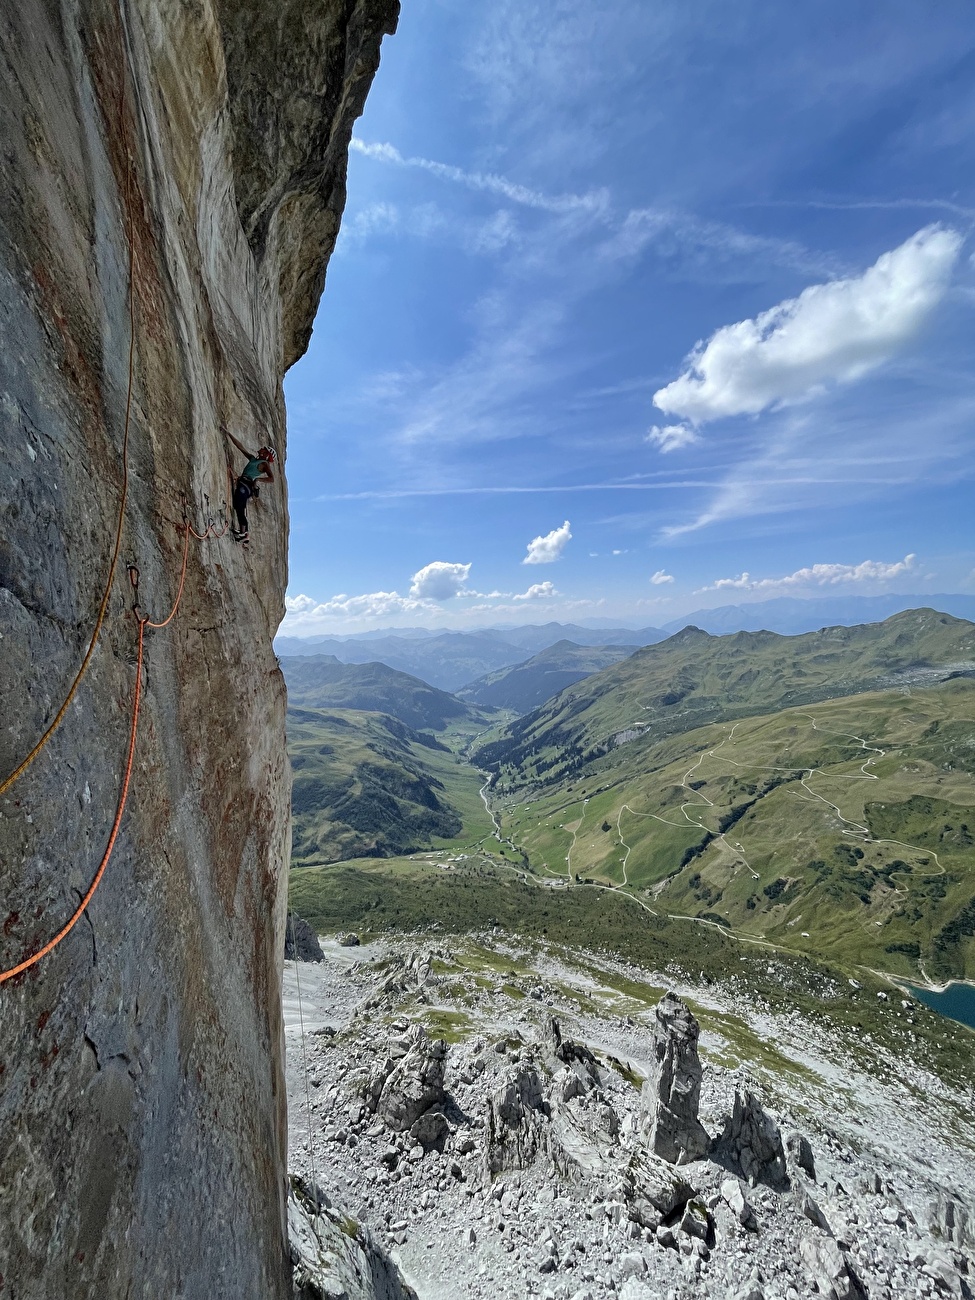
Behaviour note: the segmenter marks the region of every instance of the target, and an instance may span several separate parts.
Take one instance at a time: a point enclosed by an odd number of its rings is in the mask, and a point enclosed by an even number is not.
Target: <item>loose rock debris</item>
[[[575,1014],[558,1002],[558,988],[499,974],[487,981],[456,965],[451,952],[393,941],[349,953],[326,941],[322,981],[311,995],[332,1018],[308,1039],[310,1115],[305,1111],[299,1044],[288,1035],[292,1167],[308,1179],[313,1157],[320,1186],[390,1265],[380,1288],[367,1278],[340,1291],[319,1287],[321,1297],[419,1296],[421,1300],[516,1300],[519,1296],[561,1300],[683,1300],[690,1297],[736,1300],[898,1300],[917,1297],[972,1297],[975,1286],[975,1209],[951,1159],[940,1172],[933,1148],[918,1162],[896,1162],[888,1150],[831,1130],[820,1116],[775,1110],[754,1078],[699,1059],[699,1022],[673,990],[642,1018]],[[305,1288],[315,1269],[293,1244]]]

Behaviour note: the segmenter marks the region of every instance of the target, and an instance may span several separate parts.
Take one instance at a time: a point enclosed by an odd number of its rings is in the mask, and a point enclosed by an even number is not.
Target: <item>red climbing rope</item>
[[[60,726],[90,665],[104,624],[121,549],[129,480],[128,451],[134,383],[135,322],[134,317],[135,290],[134,285],[134,245],[131,228],[131,166],[127,172],[126,193],[126,208],[129,215],[129,319],[130,335],[128,355],[128,375],[121,457],[122,465],[122,483],[113,549],[107,577],[89,644],[80,666],[63,702],[51,723],[25,758],[0,784],[0,796],[4,795],[40,754]]]

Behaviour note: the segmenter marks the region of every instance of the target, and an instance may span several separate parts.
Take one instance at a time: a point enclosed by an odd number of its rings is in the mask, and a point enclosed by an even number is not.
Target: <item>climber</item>
[[[226,428],[221,429],[248,460],[247,464],[237,480],[233,495],[233,508],[237,518],[238,527],[231,532],[235,541],[247,545],[249,539],[246,509],[248,501],[259,496],[259,484],[263,482],[273,483],[274,479],[271,467],[276,458],[273,448],[266,445],[259,448],[256,454],[247,450]]]

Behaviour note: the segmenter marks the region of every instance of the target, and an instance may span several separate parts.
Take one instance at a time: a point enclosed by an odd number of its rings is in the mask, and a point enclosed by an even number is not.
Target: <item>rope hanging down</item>
[[[116,812],[107,846],[92,882],[71,918],[59,932],[39,950],[13,967],[0,973],[0,984],[29,969],[62,942],[85,912],[103,876],[113,852],[127,800],[131,781],[141,700],[141,687],[146,620],[140,620],[138,632],[136,679],[125,771]]]
[[[55,717],[31,750],[16,768],[0,782],[0,798],[4,795],[34,762],[58,730],[90,666],[106,617],[121,550],[129,483],[128,453],[134,385],[135,335],[135,249],[132,212],[132,156],[127,141],[127,134],[123,129],[120,136],[126,143],[126,175],[124,199],[128,248],[129,318],[129,341],[127,367],[127,385],[121,454],[122,482],[111,560],[94,627],[82,662]],[[223,536],[229,526],[229,501],[233,494],[233,481],[228,464],[228,478],[230,485],[227,520],[219,533],[213,531],[211,522],[202,536],[189,527],[198,540]],[[118,112],[120,124],[124,122],[124,82],[119,95]]]
[[[144,662],[144,645],[146,629],[163,629],[171,623],[179,609],[184,594],[190,534],[202,541],[222,536],[227,527],[218,532],[209,523],[203,534],[198,534],[187,520],[184,526],[184,545],[180,576],[172,608],[166,617],[159,621],[154,621],[138,611],[138,595],[139,573],[134,566],[130,567],[129,574],[136,598],[135,610],[138,630],[137,641],[136,674],[126,762],[116,813],[107,845],[92,882],[70,919],[58,933],[40,949],[16,965],[0,972],[0,984],[29,969],[62,942],[85,912],[100,883],[113,853],[130,789],[142,696],[142,674]]]
[[[51,723],[25,758],[0,784],[0,796],[4,795],[41,753],[60,726],[90,665],[105,622],[121,551],[129,484],[128,456],[134,384],[135,332],[135,248],[132,213],[132,157],[125,130],[120,135],[126,142],[126,176],[124,194],[128,256],[129,295],[129,338],[125,411],[121,452],[122,482],[111,560],[95,623],[85,655],[63,702]],[[113,853],[130,790],[142,694],[145,629],[163,629],[174,619],[185,590],[190,534],[201,541],[222,537],[230,525],[228,502],[228,516],[221,530],[215,530],[211,516],[202,535],[195,530],[184,513],[184,542],[179,581],[172,609],[165,619],[156,623],[138,611],[138,570],[130,567],[130,578],[136,594],[135,614],[138,628],[136,673],[126,763],[116,811],[107,845],[92,881],[70,919],[44,946],[14,966],[0,972],[0,984],[29,969],[61,943],[85,912],[101,881]],[[124,123],[124,77],[119,99],[119,122]],[[233,481],[228,463],[228,479],[232,488]]]

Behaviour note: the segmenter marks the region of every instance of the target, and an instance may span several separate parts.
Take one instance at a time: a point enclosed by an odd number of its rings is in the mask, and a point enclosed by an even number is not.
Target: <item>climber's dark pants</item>
[[[233,496],[233,506],[238,522],[238,531],[244,533],[248,532],[248,524],[246,514],[247,504],[252,495],[252,487],[245,479],[241,478],[237,482]]]

